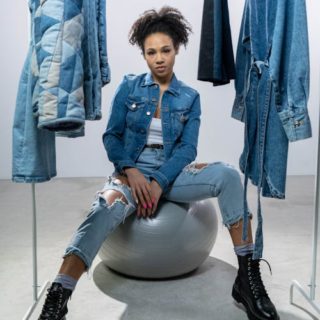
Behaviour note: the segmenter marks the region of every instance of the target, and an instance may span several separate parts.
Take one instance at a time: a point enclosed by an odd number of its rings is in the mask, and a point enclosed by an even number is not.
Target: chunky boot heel
[[[265,288],[262,281],[259,267],[260,260],[263,260],[267,262],[271,271],[269,263],[263,259],[252,260],[252,253],[245,256],[238,256],[239,268],[232,291],[232,296],[238,303],[242,303],[246,309],[249,320],[281,320],[274,305],[271,301]]]
[[[48,293],[41,313],[38,320],[66,320],[65,316],[68,312],[67,305],[69,298],[71,299],[71,296],[73,291],[68,289],[63,288],[60,283],[53,282],[50,288],[47,289]]]
[[[234,287],[233,286],[232,292],[232,296],[235,300],[237,303],[241,303],[241,298],[240,294],[236,291]]]

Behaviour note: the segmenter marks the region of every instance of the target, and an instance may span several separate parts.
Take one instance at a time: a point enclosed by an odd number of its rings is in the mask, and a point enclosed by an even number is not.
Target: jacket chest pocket
[[[175,112],[171,112],[171,119],[172,127],[171,132],[172,130],[173,138],[175,139],[179,138],[182,134],[184,127],[184,126],[186,122],[189,118],[189,111],[173,111]]]
[[[141,116],[142,115],[146,105],[146,101],[136,98],[128,97],[128,98],[125,104],[126,104],[127,109],[126,124],[129,127],[135,124],[140,120]]]

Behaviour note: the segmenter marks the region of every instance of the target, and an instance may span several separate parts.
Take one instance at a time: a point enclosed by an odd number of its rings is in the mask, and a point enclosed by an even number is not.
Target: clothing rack
[[[28,320],[31,316],[43,294],[45,293],[46,288],[50,286],[51,282],[47,280],[40,290],[39,295],[38,293],[37,270],[37,239],[36,208],[35,185],[35,183],[31,183],[32,208],[33,208],[32,222],[32,226],[33,258],[33,291],[34,301],[32,305],[31,305],[22,320]],[[31,27],[30,14],[28,11],[28,38],[30,43],[31,35]]]
[[[290,304],[294,303],[293,302],[293,288],[296,287],[303,296],[311,305],[320,315],[320,305],[315,302],[316,273],[317,257],[317,245],[318,233],[319,201],[320,179],[319,175],[320,171],[320,112],[319,115],[318,140],[317,165],[316,169],[315,192],[315,202],[314,209],[313,230],[313,234],[312,251],[313,255],[311,275],[311,284],[309,284],[310,288],[310,297],[307,293],[299,283],[297,280],[292,280],[290,288]],[[319,91],[319,108],[320,106],[320,89]],[[320,72],[319,74],[319,90],[320,88]]]
[[[319,114],[318,141],[317,165],[316,170],[315,193],[314,218],[313,221],[313,239],[312,248],[313,256],[311,274],[311,284],[309,284],[310,288],[310,297],[297,280],[292,280],[290,288],[290,304],[293,304],[293,289],[295,286],[303,296],[317,312],[320,315],[320,305],[315,302],[316,273],[317,257],[318,222],[319,210],[319,201],[320,179],[319,175],[320,171],[320,112]],[[33,210],[32,223],[33,251],[33,291],[34,301],[23,318],[23,320],[27,320],[30,318],[38,303],[47,288],[52,284],[47,279],[38,294],[38,290],[37,275],[37,243],[36,206],[35,187],[35,183],[31,183],[32,206]],[[30,15],[28,11],[28,36],[29,42],[31,37],[31,26]],[[319,95],[319,108],[320,106],[320,93]],[[320,88],[320,81],[319,83],[319,90]]]

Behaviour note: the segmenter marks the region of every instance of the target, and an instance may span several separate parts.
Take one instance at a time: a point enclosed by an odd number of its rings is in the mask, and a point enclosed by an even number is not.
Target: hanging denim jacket
[[[154,82],[151,72],[139,75],[129,74],[124,77],[116,92],[111,104],[108,124],[102,138],[109,159],[114,165],[116,171],[125,174],[123,167],[136,167],[135,162],[142,151],[147,139],[147,132],[160,98],[160,86]],[[158,182],[162,189],[168,187],[175,179],[185,166],[196,159],[201,111],[199,93],[176,78],[175,74],[173,74],[170,85],[163,93],[161,104],[161,118],[163,138],[163,143],[166,161],[161,167],[150,176]]]
[[[241,170],[245,175],[245,190],[244,194],[245,214],[247,206],[247,183],[249,177],[254,185],[258,187],[258,223],[253,260],[261,257],[263,248],[262,219],[260,201],[261,187],[263,196],[280,199],[285,199],[285,193],[288,147],[288,143],[312,137],[311,125],[308,113],[307,106],[309,95],[309,52],[306,7],[305,0],[280,0],[276,1],[260,0],[246,0],[239,37],[236,61],[236,78],[235,83],[236,95],[232,112],[232,117],[245,123],[244,150],[240,157],[239,164]],[[242,242],[248,240],[247,231],[247,220],[245,215],[244,221]]]
[[[229,18],[228,0],[204,0],[200,45],[198,69],[198,74],[197,79],[203,81],[212,82],[214,87],[230,83],[230,79],[235,79],[235,66],[230,27]]]
[[[41,182],[49,180],[56,175],[55,136],[74,138],[84,136],[84,128],[85,120],[100,120],[102,116],[101,111],[101,88],[110,81],[110,73],[106,48],[106,0],[65,1],[61,0],[32,0],[28,3],[31,16],[31,38],[27,55],[20,78],[17,96],[13,127],[13,155],[12,180],[18,182]]]

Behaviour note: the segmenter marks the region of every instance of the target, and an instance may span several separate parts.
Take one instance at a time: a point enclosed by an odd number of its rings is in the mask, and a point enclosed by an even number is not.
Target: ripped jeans
[[[243,193],[244,191],[239,172],[232,165],[222,162],[215,162],[209,163],[200,169],[195,168],[196,162],[193,162],[182,170],[173,183],[163,190],[161,198],[171,201],[187,203],[214,197],[218,197],[218,201],[222,218],[222,224],[229,228],[234,224],[243,218]],[[113,181],[115,177],[120,172],[115,171],[108,177],[102,190],[97,191],[95,195],[93,205],[86,218],[74,234],[65,252],[62,257],[72,254],[79,256],[85,263],[87,267],[86,270],[89,274],[93,260],[97,254],[101,246],[111,232],[128,216],[136,212],[137,205],[133,198],[130,187],[118,184]],[[150,184],[149,176],[165,162],[165,155],[163,149],[157,149],[145,148],[141,153],[136,162],[137,167]],[[117,199],[109,206],[105,198],[101,193],[109,189],[121,191],[128,203],[127,205],[122,199]],[[248,217],[252,218],[252,214],[248,208]]]

